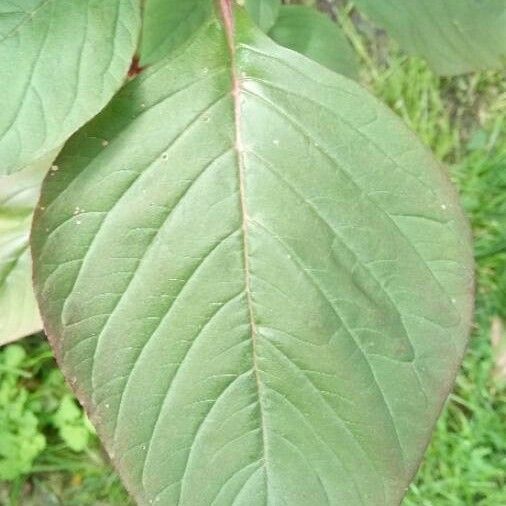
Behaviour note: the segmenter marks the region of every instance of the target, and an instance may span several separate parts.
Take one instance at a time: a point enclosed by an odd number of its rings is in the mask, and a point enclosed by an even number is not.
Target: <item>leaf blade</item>
[[[281,8],[279,17],[269,33],[273,40],[279,44],[305,55],[330,69],[354,79],[358,77],[358,63],[353,50],[339,27],[325,15],[310,7],[299,5],[286,5]]]
[[[210,17],[212,10],[212,1],[192,0],[184,2],[177,0],[147,0],[144,9],[143,30],[140,49],[141,65],[150,65],[164,58],[172,51],[186,42],[199,27]]]
[[[0,177],[0,313],[2,317],[0,321],[0,345],[8,343],[42,330],[42,325],[32,286],[32,263],[29,247],[29,236],[32,220],[32,216],[38,197],[43,178],[57,153],[52,153],[25,170],[12,175]]]
[[[357,4],[375,23],[384,28],[409,52],[426,58],[433,69],[440,75],[455,75],[473,71],[504,67],[506,59],[506,36],[504,28],[506,21],[506,7],[501,0],[487,0],[483,1],[467,0],[463,2],[459,0],[450,0],[443,2],[436,0],[425,0],[418,2],[384,1],[357,0]]]
[[[75,385],[129,489],[141,504],[241,504],[287,501],[291,504],[389,504],[399,501],[421,457],[435,419],[449,389],[465,345],[470,316],[472,273],[467,227],[449,183],[434,160],[395,117],[357,85],[292,52],[277,47],[255,29],[239,9],[236,21],[223,1],[223,26],[212,20],[185,48],[131,82],[101,115],[68,143],[58,162],[66,169],[46,180],[32,240],[36,260],[35,279],[47,331],[65,372]],[[73,217],[75,205],[86,211]]]
[[[245,7],[253,20],[260,28],[264,33],[268,33],[275,23],[279,15],[281,8],[281,0],[245,0]]]
[[[124,82],[136,45],[137,32],[140,28],[140,6],[136,0],[105,2],[93,0],[79,0],[71,3],[60,0],[24,1],[14,10],[7,4],[0,8],[1,19],[0,26],[0,81],[5,84],[2,90],[3,115],[0,120],[0,157],[2,161],[1,173],[9,174],[24,167],[58,147],[73,133],[101,109]]]

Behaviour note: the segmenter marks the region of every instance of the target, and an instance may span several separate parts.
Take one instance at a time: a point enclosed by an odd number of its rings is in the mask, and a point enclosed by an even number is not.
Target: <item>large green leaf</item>
[[[42,329],[42,324],[33,291],[32,284],[32,263],[29,248],[29,236],[34,208],[38,198],[42,181],[56,154],[51,153],[28,168],[8,176],[0,176],[0,345],[29,335]]]
[[[214,15],[187,46],[128,84],[101,114],[68,142],[57,162],[61,170],[45,180],[32,235],[36,291],[48,335],[64,372],[88,411],[129,490],[141,505],[376,505],[397,505],[418,466],[439,412],[450,389],[466,345],[472,305],[472,263],[468,228],[448,179],[436,161],[396,117],[357,84],[275,44],[252,25],[239,7],[232,17],[228,0],[221,1],[224,18]]]
[[[425,57],[436,72],[445,75],[453,75],[475,70],[502,67],[506,62],[506,0],[355,0],[356,4],[375,22],[390,32],[407,51]]]
[[[0,174],[8,174],[20,169],[59,146],[76,130],[103,108],[124,81],[137,43],[137,33],[140,28],[139,0],[18,0],[0,2],[0,87],[1,101],[0,130]]]
[[[325,15],[310,7],[293,5],[294,6],[283,6],[276,22],[269,34],[275,41],[284,46],[299,52],[329,68],[352,78],[356,78],[358,74],[358,64],[354,52],[340,28]]]

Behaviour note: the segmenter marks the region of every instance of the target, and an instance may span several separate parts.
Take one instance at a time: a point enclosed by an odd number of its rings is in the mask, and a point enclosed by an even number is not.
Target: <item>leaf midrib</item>
[[[241,108],[241,84],[237,67],[236,43],[235,38],[235,23],[232,0],[220,0],[219,4],[230,56],[231,78],[232,88],[231,92],[234,112],[235,136],[234,148],[237,158],[240,202],[242,221],[241,225],[242,231],[245,295],[247,301],[251,334],[253,371],[257,390],[263,451],[262,455],[266,484],[266,504],[268,500],[267,445],[265,414],[262,404],[263,386],[260,378],[257,354],[257,341],[258,331],[253,306],[253,300],[251,284],[251,274],[249,244],[249,214],[246,195],[244,151],[241,128],[242,119]]]

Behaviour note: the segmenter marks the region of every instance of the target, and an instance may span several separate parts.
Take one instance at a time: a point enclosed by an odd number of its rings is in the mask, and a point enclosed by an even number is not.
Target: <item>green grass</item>
[[[396,111],[449,168],[452,177],[460,189],[463,203],[473,225],[477,266],[477,297],[476,322],[468,352],[454,391],[439,421],[426,457],[405,501],[404,506],[506,506],[506,382],[493,374],[498,357],[491,344],[491,327],[494,319],[506,320],[506,118],[504,114],[506,95],[503,78],[499,73],[487,72],[450,79],[437,78],[422,60],[404,56],[392,45],[381,39],[364,37],[345,15],[341,21],[348,35],[362,58],[366,85]],[[11,506],[101,506],[129,505],[129,501],[119,481],[111,469],[92,429],[70,394],[42,336],[35,336],[0,350],[0,481],[0,505]]]
[[[111,471],[92,428],[73,397],[54,361],[52,353],[43,336],[34,336],[0,350],[0,506],[39,506],[52,505],[79,506],[128,504],[128,500],[115,474]]]

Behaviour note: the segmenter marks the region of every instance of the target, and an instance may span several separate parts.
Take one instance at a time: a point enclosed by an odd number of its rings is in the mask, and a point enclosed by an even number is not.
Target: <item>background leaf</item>
[[[63,168],[45,180],[32,238],[36,288],[48,334],[66,375],[84,403],[122,477],[139,504],[221,505],[258,503],[375,505],[398,504],[417,468],[464,351],[472,307],[472,259],[468,228],[448,179],[431,155],[393,114],[357,84],[271,42],[237,9],[236,30],[224,0],[224,28],[213,19],[181,50],[129,83],[101,114],[68,142],[57,163]]]
[[[280,11],[278,19],[269,33],[273,40],[282,45],[298,52],[343,75],[356,79],[358,75],[358,63],[353,50],[338,25],[323,14],[310,7],[293,5],[295,6],[283,6]]]
[[[24,170],[8,176],[0,176],[0,334],[0,345],[18,339],[43,329],[33,292],[32,283],[31,257],[29,249],[29,237],[33,211],[38,197],[42,180],[57,153],[53,152],[43,159]]]
[[[502,0],[418,0],[414,1],[396,0],[355,0],[355,4],[380,26],[386,29],[408,52],[422,56],[428,60],[432,68],[441,75],[453,75],[481,69],[504,67],[506,59],[506,2]]]
[[[210,17],[213,9],[213,0],[187,0],[183,2],[179,0],[146,0],[143,17],[143,29],[140,52],[141,56],[141,65],[150,65],[165,57],[192,37],[197,29]],[[278,14],[282,0],[244,0],[245,6],[252,18],[265,33],[273,26]]]
[[[103,108],[124,81],[137,43],[137,37],[140,26],[139,0],[18,0],[18,2],[0,2],[0,96],[2,113],[0,117],[0,174],[9,174],[26,166],[59,146],[76,130]]]
[[[272,28],[279,14],[281,6],[281,0],[245,0],[244,4],[246,9],[255,23],[266,33]]]
[[[143,10],[143,25],[140,52],[141,57],[140,62],[142,66],[152,64],[167,56],[173,50],[188,40],[194,33],[211,15],[213,0],[146,0]]]

